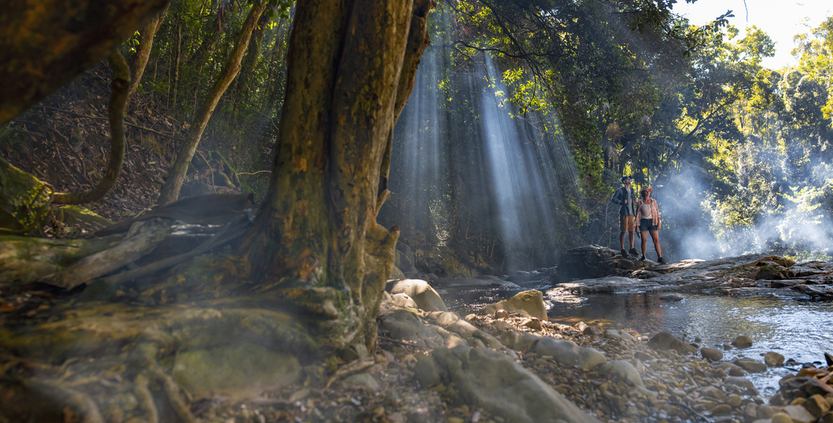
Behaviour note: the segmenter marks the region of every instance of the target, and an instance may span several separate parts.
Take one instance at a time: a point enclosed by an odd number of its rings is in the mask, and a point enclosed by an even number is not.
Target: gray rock
[[[798,405],[789,405],[784,407],[782,411],[787,414],[788,414],[794,423],[812,423],[816,421],[817,417],[812,415],[805,407]]]
[[[552,387],[524,368],[508,356],[485,348],[473,348],[458,347],[453,349],[437,348],[432,355],[432,359],[436,361],[443,381],[447,383],[453,383],[463,399],[468,403],[484,409],[508,421],[525,423],[530,422],[598,423],[597,419],[587,414],[555,391]]]
[[[511,312],[516,312],[529,317],[534,317],[543,320],[547,320],[546,309],[543,300],[543,295],[541,291],[531,290],[519,293],[508,299],[486,306],[481,309],[481,314],[493,314],[497,311],[502,309]]]
[[[541,356],[551,356],[559,363],[566,366],[577,366],[585,370],[589,370],[599,364],[606,362],[606,358],[602,353],[595,349],[587,347],[581,347],[569,340],[550,338],[541,338],[532,347],[531,351]]]
[[[788,402],[796,398],[807,398],[817,394],[824,396],[830,392],[830,387],[824,384],[814,377],[803,376],[783,377],[779,382],[780,387],[779,394]]]
[[[753,343],[752,339],[746,336],[741,335],[737,337],[732,341],[732,345],[737,348],[742,349],[748,348],[752,346],[754,344]]]
[[[691,345],[686,341],[671,334],[668,332],[664,331],[657,334],[648,341],[648,346],[655,350],[675,350],[681,354],[686,354],[695,352],[696,348]]]
[[[683,299],[680,295],[671,293],[666,293],[668,294],[662,294],[659,298],[660,300],[670,302],[677,302],[682,300]]]
[[[396,245],[395,266],[403,272],[415,272],[416,270],[414,266],[416,261],[414,253],[408,245],[398,241]]]
[[[774,352],[767,352],[764,356],[764,361],[767,366],[772,367],[779,367],[783,366],[785,358],[784,356],[778,353]]]
[[[395,283],[391,289],[391,294],[404,293],[411,297],[420,309],[428,311],[447,311],[447,308],[439,294],[424,280],[414,279],[403,279]]]
[[[440,370],[435,360],[429,357],[425,357],[417,362],[414,368],[414,376],[423,388],[429,388],[442,382],[441,377]]]
[[[525,352],[529,351],[532,347],[540,338],[528,333],[518,332],[513,330],[503,332],[500,336],[500,342],[507,347],[518,351]]]
[[[370,391],[375,392],[380,389],[380,385],[373,376],[367,373],[358,373],[350,376],[344,379],[341,383],[346,388],[356,388]]]
[[[635,341],[635,338],[626,332],[613,329],[607,329],[604,333],[604,337],[608,339],[614,339],[628,341]]]
[[[767,365],[764,363],[753,359],[745,358],[738,358],[733,361],[734,364],[742,368],[748,372],[753,373],[761,373],[767,371]]]
[[[398,267],[394,266],[392,270],[390,275],[389,280],[394,280],[405,279],[406,277],[404,273]]]
[[[416,309],[419,308],[415,301],[408,295],[404,293],[399,293],[392,295],[392,302],[396,305],[402,307],[407,307]]]
[[[702,357],[710,361],[718,361],[722,360],[723,356],[723,352],[721,350],[712,348],[701,348],[700,352]]]
[[[232,347],[222,347],[204,350],[182,351],[176,355],[173,368],[173,378],[196,398],[224,395],[235,401],[241,401],[258,397],[264,390],[277,388],[291,384],[300,376],[301,368],[296,357],[289,354],[282,354],[255,344],[243,343]]]
[[[634,386],[645,387],[638,370],[630,362],[623,360],[616,360],[601,364],[600,371],[604,372],[619,378],[626,380]]]
[[[566,251],[560,256],[557,268],[559,277],[564,281],[571,279],[580,279],[597,278],[610,275],[621,276],[629,273],[635,269],[644,265],[643,261],[639,262],[634,259],[623,259],[618,252],[608,248],[596,245],[586,245]]]
[[[737,386],[744,388],[748,391],[754,392],[754,395],[757,395],[757,391],[755,388],[753,383],[747,379],[743,377],[735,376],[729,376],[724,379],[724,383],[728,385],[732,385]]]

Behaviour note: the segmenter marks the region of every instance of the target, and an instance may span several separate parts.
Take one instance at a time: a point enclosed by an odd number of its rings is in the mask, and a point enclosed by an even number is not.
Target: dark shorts
[[[639,228],[640,232],[654,231],[658,231],[659,230],[658,226],[653,225],[653,220],[651,219],[640,219]]]

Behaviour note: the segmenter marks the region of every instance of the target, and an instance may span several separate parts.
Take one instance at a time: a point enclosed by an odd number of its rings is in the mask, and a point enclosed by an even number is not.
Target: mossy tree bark
[[[209,92],[191,126],[161,192],[157,204],[162,205],[167,205],[177,200],[189,165],[194,155],[200,140],[210,118],[220,99],[241,69],[241,62],[246,52],[250,38],[258,20],[269,4],[265,2],[252,7],[242,27],[230,56],[220,75],[212,88]]]
[[[387,181],[392,133],[395,120],[411,91],[419,58],[430,41],[426,32],[426,16],[434,5],[433,0],[398,0],[387,2],[363,0],[312,0],[298,4],[290,42],[287,90],[271,186],[263,207],[253,227],[242,242],[241,251],[250,267],[251,277],[259,281],[259,290],[275,292],[297,302],[319,317],[321,332],[315,336],[328,340],[332,348],[339,349],[361,344],[372,346],[375,341],[375,319],[385,282],[392,269],[398,227],[388,230],[376,223],[376,214],[388,196]]]
[[[169,0],[117,0],[102,2],[83,0],[69,2],[64,0],[32,0],[24,2],[6,2],[0,15],[0,71],[2,86],[0,97],[0,127],[102,59],[145,24],[167,5]]]

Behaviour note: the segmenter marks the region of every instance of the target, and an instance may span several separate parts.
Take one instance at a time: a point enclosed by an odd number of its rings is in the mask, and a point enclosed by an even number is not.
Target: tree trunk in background
[[[83,0],[68,2],[64,0],[30,0],[26,1],[4,2],[0,20],[0,112],[0,127],[10,120],[87,69],[100,61],[162,10],[169,0],[117,0],[102,2]]]
[[[158,202],[159,205],[167,205],[177,200],[189,165],[209,120],[220,99],[241,68],[241,62],[248,46],[249,40],[258,20],[267,7],[267,2],[260,5],[252,7],[242,27],[235,45],[223,70],[212,88],[209,92],[192,124],[165,183],[162,188]]]
[[[376,223],[376,214],[387,197],[387,176],[394,123],[412,88],[419,58],[430,41],[426,32],[426,16],[435,4],[432,0],[394,0],[387,2],[364,0],[312,0],[298,3],[290,43],[286,99],[281,118],[281,128],[269,193],[253,227],[243,240],[240,250],[260,291],[277,293],[317,316],[319,334],[314,335],[334,349],[375,344],[375,319],[385,282],[392,269],[398,228],[387,230]]]
[[[154,37],[165,18],[167,13],[167,6],[163,11],[153,18],[141,31],[141,40],[136,52],[131,60],[130,72],[131,78],[131,84],[128,92],[128,96],[132,96],[138,88],[152,50]]]

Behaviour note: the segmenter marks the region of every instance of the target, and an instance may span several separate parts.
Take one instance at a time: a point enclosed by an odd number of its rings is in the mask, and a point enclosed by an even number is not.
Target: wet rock
[[[783,366],[785,358],[784,356],[778,353],[774,352],[769,352],[764,355],[764,361],[767,366],[772,367],[779,367]]]
[[[581,347],[569,340],[550,338],[541,338],[532,347],[532,351],[540,356],[550,356],[562,365],[571,366],[577,366],[585,370],[587,370],[606,361],[605,356],[596,349],[587,347]]]
[[[755,279],[777,280],[790,278],[796,276],[795,272],[780,264],[773,261],[762,261],[757,264],[759,268],[755,275]]]
[[[439,294],[426,281],[418,279],[404,279],[394,283],[390,291],[392,295],[400,293],[408,294],[420,308],[427,311],[447,311],[447,308]]]
[[[440,348],[433,351],[432,358],[437,363],[443,382],[447,384],[453,383],[462,398],[469,404],[473,404],[506,420],[517,422],[539,422],[598,423],[597,419],[587,414],[554,390],[551,386],[521,366],[508,356],[485,348],[474,348],[458,347],[452,349]]]
[[[659,298],[660,300],[668,302],[677,302],[682,300],[683,299],[680,295],[671,293],[666,293],[668,294],[662,294]]]
[[[375,392],[379,390],[380,386],[377,380],[371,375],[367,373],[357,373],[345,378],[341,383],[343,387],[347,388],[360,389]]]
[[[779,394],[785,401],[789,402],[796,398],[807,398],[817,394],[824,396],[825,395],[833,392],[833,388],[813,377],[803,376],[783,377],[779,382],[780,387]]]
[[[697,350],[686,341],[673,335],[664,331],[657,334],[648,341],[648,346],[655,350],[665,351],[666,350],[675,350],[681,354],[686,354],[695,352]]]
[[[480,314],[493,314],[498,310],[503,309],[509,312],[516,312],[529,317],[533,317],[542,320],[547,320],[546,309],[543,300],[543,295],[541,291],[531,290],[519,293],[508,299],[483,307]]]
[[[729,376],[724,379],[724,384],[738,386],[747,390],[755,391],[757,395],[757,391],[755,388],[753,383],[747,379],[743,377],[735,376]]]
[[[588,279],[617,274],[616,269],[617,262],[615,258],[617,254],[614,250],[596,245],[587,245],[566,251],[559,259],[557,268],[561,277],[566,278]]]
[[[746,336],[741,335],[737,337],[732,341],[732,345],[737,348],[742,349],[748,348],[752,346],[754,344],[753,343],[752,339]]]
[[[504,309],[499,309],[494,312],[494,318],[496,319],[505,318],[509,317],[509,312]]]
[[[723,352],[717,349],[711,348],[701,348],[700,351],[702,357],[710,361],[718,361],[722,360],[723,356]]]
[[[761,373],[767,371],[767,365],[762,362],[755,360],[747,358],[738,358],[733,361],[733,365],[734,364],[742,368],[748,372],[753,373]]]

